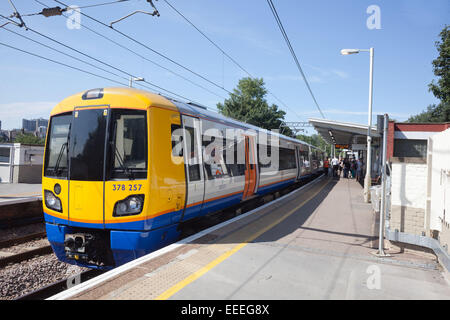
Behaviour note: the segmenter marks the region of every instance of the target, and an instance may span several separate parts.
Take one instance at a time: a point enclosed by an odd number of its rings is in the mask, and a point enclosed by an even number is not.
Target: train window
[[[183,138],[181,128],[181,126],[177,124],[172,124],[171,126],[171,130],[172,150],[172,155],[182,157],[183,155]]]
[[[195,131],[193,127],[187,126],[185,123],[185,128],[187,157],[188,167],[189,181],[197,181],[201,180],[200,171],[200,167],[196,150],[198,150],[197,146],[197,142],[195,138]]]
[[[7,163],[11,162],[10,161],[10,148],[8,147],[6,148],[0,148],[0,162]]]
[[[70,167],[69,171],[71,180],[88,181],[103,181],[104,177],[104,173],[105,140],[107,124],[107,117],[104,113],[104,108],[96,109],[82,109],[76,110],[72,122],[70,133],[69,145]]]
[[[258,162],[258,166],[260,171],[262,167],[263,168],[268,168],[272,166],[271,156],[272,152],[272,147],[269,143],[269,145],[266,145],[258,144],[257,146]],[[264,157],[266,161],[262,162],[261,159],[264,159]],[[259,153],[262,152],[262,154]],[[263,153],[265,152],[266,154]]]
[[[284,148],[280,147],[279,150],[279,170],[285,170],[292,169],[296,168],[295,157],[295,150],[293,149]]]
[[[112,158],[111,165],[111,178],[147,178],[147,130],[146,111],[136,110],[125,110],[113,109],[110,128],[111,130],[111,154]]]
[[[225,148],[224,149],[223,157],[225,160],[228,171],[231,176],[241,176],[245,174],[245,159],[242,161],[238,161],[240,160],[238,156],[239,155],[238,144],[236,139],[234,140],[228,140],[224,141]],[[242,154],[242,157],[245,158],[245,154]]]
[[[68,148],[67,144],[72,118],[72,113],[66,113],[66,114],[54,116],[51,118],[49,131],[47,140],[45,156],[44,175],[47,176],[63,176],[67,177],[68,167],[68,158],[67,160]]]
[[[210,137],[208,138],[204,138],[202,143],[204,151],[204,166],[206,174],[209,180],[221,178],[231,176],[226,165],[226,151],[223,143],[217,145],[215,137]]]

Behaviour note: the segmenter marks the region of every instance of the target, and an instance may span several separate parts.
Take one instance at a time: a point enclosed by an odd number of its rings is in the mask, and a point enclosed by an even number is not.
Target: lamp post
[[[132,85],[133,81],[145,81],[145,79],[141,77],[134,77],[130,76],[129,87],[132,88]]]
[[[374,47],[369,49],[345,49],[341,50],[341,54],[344,55],[356,54],[360,52],[369,52],[370,56],[370,70],[369,93],[368,121],[367,147],[366,173],[364,184],[364,199],[366,203],[370,202],[370,192],[369,190],[371,186],[371,170],[372,166],[371,143],[372,139],[371,135],[372,119],[372,114],[373,92],[373,74],[374,52]]]

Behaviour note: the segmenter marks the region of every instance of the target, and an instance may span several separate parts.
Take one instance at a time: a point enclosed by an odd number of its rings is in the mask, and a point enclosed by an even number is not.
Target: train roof
[[[75,107],[93,106],[94,105],[98,106],[107,105],[113,108],[147,109],[152,106],[158,106],[170,109],[176,111],[177,109],[175,105],[166,98],[160,95],[146,91],[132,88],[120,87],[109,87],[105,88],[93,89],[77,93],[66,98],[56,105],[51,112],[51,115],[73,111]]]
[[[288,141],[303,144],[322,151],[318,148],[303,141],[274,132],[246,123],[241,122],[225,116],[210,110],[205,107],[192,102],[185,103],[157,94],[146,91],[133,88],[119,87],[108,87],[104,88],[93,89],[77,93],[66,98],[56,105],[51,112],[51,115],[73,111],[75,107],[108,105],[112,108],[122,108],[145,109],[154,106],[162,107],[197,117],[208,119],[221,123],[231,125],[243,129],[248,129],[273,135]]]

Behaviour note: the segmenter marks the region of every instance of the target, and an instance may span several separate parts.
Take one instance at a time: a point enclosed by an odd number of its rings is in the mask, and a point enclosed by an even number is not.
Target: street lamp
[[[132,88],[132,85],[133,81],[145,81],[145,79],[141,77],[134,77],[130,76],[129,87]]]
[[[342,49],[340,54],[345,55],[356,54],[360,52],[370,52],[370,73],[369,92],[368,123],[367,146],[367,155],[366,174],[364,184],[364,199],[366,203],[370,202],[370,192],[369,190],[371,186],[371,169],[372,165],[371,146],[372,137],[371,139],[372,115],[373,91],[373,73],[374,51],[374,47],[369,49]]]

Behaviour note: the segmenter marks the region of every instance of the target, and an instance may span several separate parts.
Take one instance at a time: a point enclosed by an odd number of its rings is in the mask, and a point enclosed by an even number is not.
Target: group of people
[[[359,182],[362,178],[362,170],[363,164],[362,160],[358,159],[345,157],[346,158],[338,158],[335,157],[331,158],[327,158],[324,162],[324,166],[325,170],[328,170],[328,176],[333,177],[341,177],[343,172],[343,178],[355,179]]]

